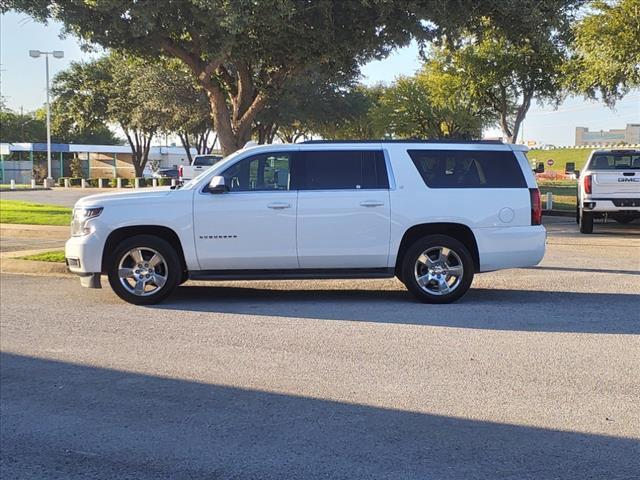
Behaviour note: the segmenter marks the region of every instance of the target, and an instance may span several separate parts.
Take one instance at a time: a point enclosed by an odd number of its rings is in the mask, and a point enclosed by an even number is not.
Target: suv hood
[[[75,207],[104,206],[107,204],[150,200],[165,197],[172,193],[171,187],[161,187],[157,188],[142,190],[136,190],[129,192],[108,193],[102,194],[91,195],[81,198],[76,202]]]

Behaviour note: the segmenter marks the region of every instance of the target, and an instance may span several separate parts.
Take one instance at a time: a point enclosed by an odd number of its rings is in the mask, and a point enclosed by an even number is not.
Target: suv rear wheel
[[[594,218],[592,212],[585,212],[584,209],[580,209],[579,228],[581,233],[587,234],[591,234],[593,231],[593,226]]]
[[[182,277],[182,270],[175,249],[167,242],[159,237],[148,235],[139,235],[125,240],[119,244],[109,262],[108,277],[111,287],[118,296],[127,302],[138,305],[146,305],[155,304],[163,300],[175,290]]]
[[[402,267],[402,281],[410,292],[420,300],[426,303],[451,303],[460,298],[469,288],[472,282],[475,270],[473,260],[467,248],[459,241],[451,237],[443,235],[430,235],[417,240],[407,251],[404,257]]]

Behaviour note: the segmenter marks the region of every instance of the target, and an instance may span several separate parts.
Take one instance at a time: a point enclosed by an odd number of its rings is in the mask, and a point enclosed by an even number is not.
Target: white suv
[[[526,147],[490,142],[311,142],[300,144],[271,145],[248,148],[232,154],[180,188],[97,195],[81,199],[74,208],[71,239],[65,244],[68,268],[82,277],[83,286],[100,287],[100,273],[107,274],[112,288],[122,299],[135,304],[153,304],[162,300],[187,279],[205,280],[398,277],[417,298],[428,303],[450,303],[461,297],[471,285],[475,273],[536,265],[544,256],[546,232],[541,223],[540,194],[525,154]]]
[[[631,222],[636,218],[640,218],[640,150],[617,150],[599,150],[593,151],[582,173],[579,174],[579,181],[577,195],[576,220],[580,227],[580,232],[588,234],[593,232],[594,218],[605,217],[610,217],[622,224]]]

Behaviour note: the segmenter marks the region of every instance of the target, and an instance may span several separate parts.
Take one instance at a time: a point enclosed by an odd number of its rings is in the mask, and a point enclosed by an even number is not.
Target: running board
[[[194,280],[282,280],[305,279],[354,279],[377,278],[391,278],[395,276],[394,268],[375,268],[371,269],[292,269],[270,270],[211,270],[189,271],[189,279]]]

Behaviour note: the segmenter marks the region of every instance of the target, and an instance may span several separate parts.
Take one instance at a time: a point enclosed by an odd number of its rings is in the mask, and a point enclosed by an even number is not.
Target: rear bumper
[[[640,197],[622,197],[618,198],[604,197],[585,197],[582,202],[583,211],[596,212],[623,212],[636,213],[640,214]]]
[[[546,239],[546,229],[541,225],[534,226],[512,227],[480,228],[473,230],[478,247],[480,258],[480,272],[511,268],[527,267],[536,265],[544,258]]]

